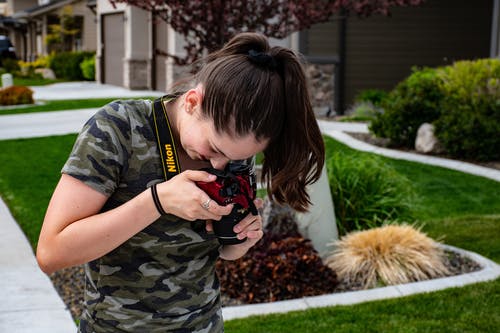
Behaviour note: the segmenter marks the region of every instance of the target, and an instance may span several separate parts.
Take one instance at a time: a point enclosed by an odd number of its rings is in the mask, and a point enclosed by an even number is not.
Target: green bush
[[[389,94],[385,91],[376,89],[368,89],[360,92],[360,93],[356,95],[355,100],[357,102],[369,102],[378,107],[381,106],[382,102],[385,100],[388,95]]]
[[[94,81],[95,79],[95,58],[93,55],[92,57],[84,59],[80,64],[80,66],[83,76],[86,80]]]
[[[474,61],[459,61],[450,66],[443,68],[441,88],[443,92],[442,109],[442,116],[435,122],[436,130],[436,135],[447,151],[452,157],[479,160],[488,160],[492,161],[500,159],[500,59],[481,59]]]
[[[341,118],[340,121],[355,121],[370,122],[374,120],[378,114],[382,113],[384,111],[380,108],[369,101],[361,101],[355,103],[348,112],[347,116]]]
[[[34,104],[33,96],[33,92],[30,88],[23,86],[11,86],[0,90],[0,105],[10,105],[29,104]]]
[[[50,67],[58,78],[63,78],[69,80],[85,80],[84,76],[80,67],[80,64],[87,58],[93,57],[94,53],[92,52],[60,52],[62,53],[57,53],[51,56],[49,62]]]
[[[19,65],[18,60],[9,58],[4,58],[6,59],[0,59],[1,63],[2,66],[7,73],[15,73],[19,71],[20,70],[20,66]]]
[[[440,113],[440,104],[443,94],[440,88],[441,79],[437,70],[429,68],[417,69],[414,68],[412,74],[407,78],[396,86],[382,102],[383,113],[377,115],[370,125],[370,131],[377,136],[390,139],[390,144],[394,146],[413,148],[415,141],[417,131],[420,125],[426,122],[431,123],[439,117]]]
[[[408,179],[397,172],[379,157],[362,154],[347,155],[341,152],[334,152],[327,162],[327,169],[330,187],[332,195],[339,234],[343,235],[352,231],[370,229],[394,221],[412,221],[412,205],[414,194],[411,184]]]

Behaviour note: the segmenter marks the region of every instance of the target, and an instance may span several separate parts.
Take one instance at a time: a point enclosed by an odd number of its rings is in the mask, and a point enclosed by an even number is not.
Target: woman
[[[310,202],[305,187],[319,178],[324,160],[323,141],[310,104],[303,70],[296,54],[287,48],[270,47],[265,36],[253,33],[243,33],[236,36],[220,50],[208,56],[205,64],[195,76],[192,88],[163,98],[162,104],[168,119],[180,173],[165,181],[153,120],[154,114],[151,101],[117,101],[105,106],[87,122],[77,140],[47,209],[37,249],[37,259],[42,270],[48,274],[62,268],[85,264],[86,282],[84,309],[79,328],[80,332],[223,332],[218,280],[214,270],[216,259],[234,260],[244,255],[263,235],[261,217],[249,214],[233,228],[241,244],[220,246],[212,231],[212,225],[231,212],[232,205],[220,206],[197,186],[196,182],[213,182],[217,177],[201,169],[207,167],[222,169],[231,161],[248,159],[260,152],[264,154],[262,178],[267,184],[268,194],[279,203],[286,203],[298,211],[306,211]],[[255,199],[255,206],[260,207],[262,202]]]

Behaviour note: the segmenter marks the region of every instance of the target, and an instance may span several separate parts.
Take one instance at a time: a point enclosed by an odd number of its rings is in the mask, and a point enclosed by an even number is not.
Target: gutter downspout
[[[499,38],[499,32],[500,28],[499,24],[500,8],[500,0],[493,0],[492,21],[491,35],[490,50],[490,58],[496,58],[500,57]]]
[[[152,54],[151,55],[151,74],[150,76],[151,82],[150,86],[151,90],[156,90],[157,86],[157,74],[156,72],[157,68],[156,64],[157,60],[157,51],[156,53],[157,45],[157,14],[155,9],[154,8],[151,12],[151,30],[152,34],[151,49]]]

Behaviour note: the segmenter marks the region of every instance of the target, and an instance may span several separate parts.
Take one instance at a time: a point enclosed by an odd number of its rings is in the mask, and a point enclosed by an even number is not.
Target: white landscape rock
[[[434,133],[435,129],[434,125],[427,123],[423,123],[418,129],[416,138],[415,143],[415,148],[417,152],[424,153],[438,153],[443,151],[442,147],[439,142]]]

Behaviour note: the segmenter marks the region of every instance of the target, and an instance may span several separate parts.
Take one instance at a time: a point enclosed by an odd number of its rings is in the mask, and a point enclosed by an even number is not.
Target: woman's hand
[[[193,221],[198,219],[205,220],[220,220],[222,216],[230,214],[234,205],[220,206],[213,200],[201,189],[196,184],[197,181],[211,182],[216,180],[216,176],[205,171],[191,170],[187,170],[177,175],[166,182],[157,185],[157,189],[161,204],[164,210],[169,213],[189,221]]]
[[[259,215],[254,215],[250,213],[242,220],[234,226],[233,230],[237,235],[238,239],[243,239],[248,238],[242,244],[224,245],[220,252],[220,257],[226,260],[236,260],[242,256],[263,237],[263,229],[262,217]],[[259,198],[254,200],[255,205],[259,210],[263,205],[263,200]],[[207,231],[213,231],[213,223],[218,223],[216,222],[207,221]]]

